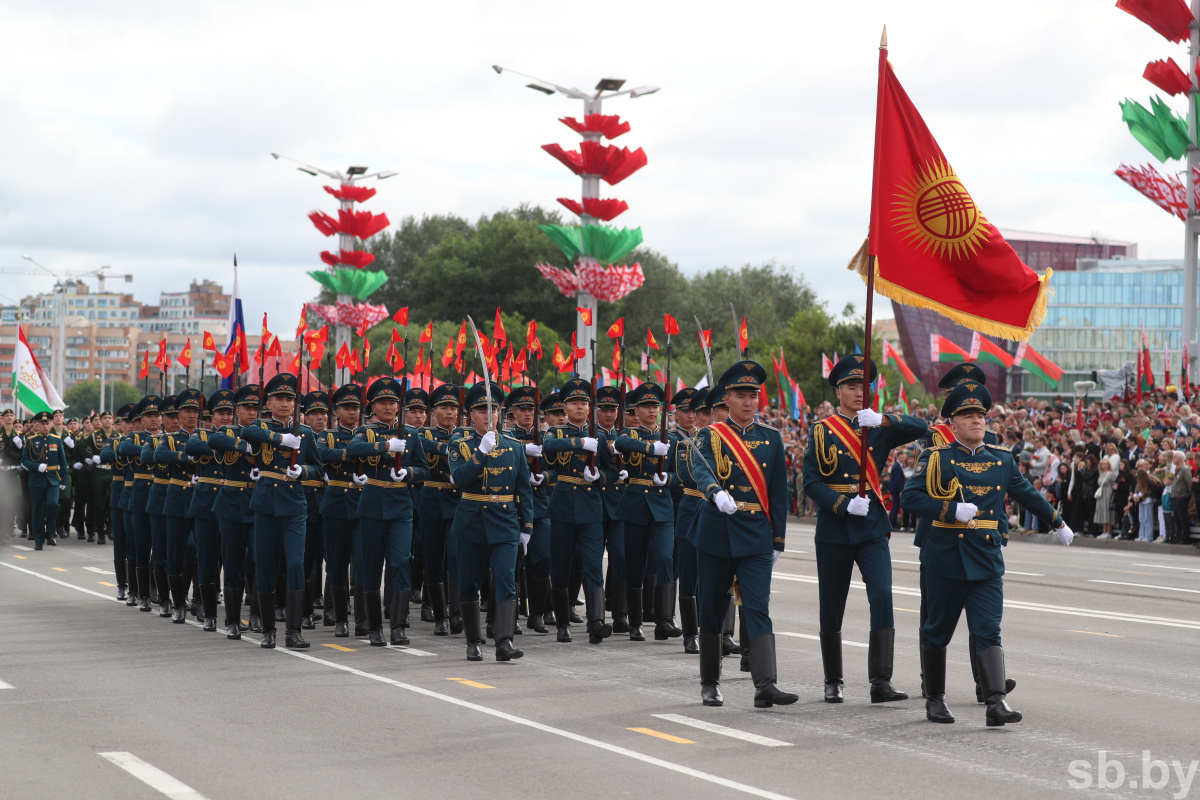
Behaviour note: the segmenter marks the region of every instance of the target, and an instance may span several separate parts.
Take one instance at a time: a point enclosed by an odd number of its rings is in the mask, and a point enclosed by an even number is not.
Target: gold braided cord
[[[721,440],[719,434],[714,430],[710,430],[711,445],[714,456],[714,462],[718,480],[722,481],[726,481],[730,478],[732,471],[732,459],[723,454]]]
[[[838,458],[836,445],[831,444],[826,448],[824,435],[825,425],[817,424],[814,430],[814,446],[817,456],[818,464],[821,475],[826,477],[830,476],[835,472],[838,465]]]
[[[961,485],[957,477],[952,477],[948,485],[943,489],[941,472],[942,468],[940,453],[931,451],[927,463],[926,484],[927,492],[932,499],[947,501],[956,498],[961,490]]]

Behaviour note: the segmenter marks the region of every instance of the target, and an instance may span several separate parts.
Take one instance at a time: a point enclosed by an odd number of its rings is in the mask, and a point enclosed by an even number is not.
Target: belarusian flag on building
[[[13,366],[13,391],[17,401],[32,413],[64,409],[65,405],[40,366],[27,341],[23,329],[19,328],[19,338],[14,355]]]
[[[1013,366],[1019,366],[1039,378],[1052,388],[1056,387],[1063,374],[1063,370],[1058,366],[1040,354],[1030,345],[1025,341],[1019,345],[1013,361]]]
[[[1007,369],[1012,368],[1014,358],[1003,349],[989,341],[977,331],[973,333],[970,355],[972,361],[983,361],[997,364]]]
[[[945,362],[970,361],[971,359],[968,353],[948,339],[937,334],[930,334],[931,346],[931,359],[933,363]]]

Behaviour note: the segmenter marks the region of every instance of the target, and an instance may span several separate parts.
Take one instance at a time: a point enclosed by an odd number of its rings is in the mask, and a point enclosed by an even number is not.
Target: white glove
[[[323,472],[323,479],[326,484],[330,483],[330,478],[327,473],[328,472]]]
[[[64,442],[67,447],[74,447],[75,445],[74,439],[69,435],[64,438]]]
[[[289,433],[281,433],[281,446],[288,449],[298,450],[301,443],[301,438],[295,434]]]
[[[530,479],[530,484],[535,487],[542,485],[545,479],[544,473],[540,473],[536,474],[531,474]]]
[[[587,437],[583,437],[581,441],[584,450],[592,453],[596,453],[598,448],[598,440],[595,438]]]
[[[661,487],[666,485],[669,481],[669,477],[667,473],[656,473],[652,475],[652,481],[655,486]]]
[[[393,453],[404,453],[406,446],[406,440],[398,437],[393,437],[388,439],[388,452]]]
[[[454,486],[457,486],[452,473],[448,475],[449,479],[449,483]]]
[[[526,455],[530,457],[540,457],[543,452],[542,446],[530,443],[525,446]]]
[[[722,490],[715,495],[713,499],[715,504],[720,511],[729,515],[736,513],[737,509],[737,505],[726,491]]]
[[[392,480],[396,482],[403,482],[408,475],[408,471],[405,467],[398,470],[391,468],[389,471]]]
[[[303,468],[298,465],[293,466],[288,466],[285,473],[288,478],[292,480],[299,478],[303,472]]]
[[[772,550],[772,568],[777,563],[783,552],[779,550]]]
[[[852,515],[865,517],[869,513],[870,505],[870,497],[855,495],[849,502],[847,508],[847,513]]]
[[[1074,537],[1073,531],[1064,523],[1062,526],[1054,531],[1057,535],[1059,539],[1064,546],[1070,546],[1071,543]]]
[[[883,418],[881,414],[871,409],[865,408],[857,412],[857,420],[861,428],[881,426]]]
[[[497,439],[496,433],[493,431],[489,431],[482,436],[478,448],[481,453],[486,455],[495,447]]]
[[[99,455],[95,455],[91,457],[92,463],[96,465],[100,465],[101,461],[101,457]]]
[[[975,504],[967,503],[959,503],[956,508],[955,515],[956,521],[964,523],[975,517],[978,512],[978,508]]]
[[[76,462],[72,465],[72,469],[76,470],[80,470],[83,466],[82,462]]]
[[[241,444],[244,450],[248,454],[253,454],[253,445],[247,441],[243,441]]]
[[[252,481],[258,482],[260,476],[260,472],[258,468],[252,468],[249,475]]]
[[[670,445],[664,442],[653,442],[653,456],[658,457],[664,457],[669,454]]]
[[[363,475],[353,474],[351,479],[356,486],[361,487],[367,485],[369,479],[367,475]]]
[[[585,466],[583,472],[584,479],[589,483],[594,482],[599,479],[600,474],[598,468],[590,468]]]
[[[619,471],[618,476],[619,480],[623,482],[628,480],[629,474],[627,470],[623,469]]]
[[[38,468],[39,473],[43,473],[47,471],[47,466],[49,466],[45,463],[39,463]]]
[[[184,460],[188,462],[193,462],[197,459],[191,455],[187,453],[183,454]]]
[[[190,479],[190,482],[192,486],[196,486],[198,484],[199,480],[198,481],[198,476],[193,475]]]
[[[28,468],[25,465],[21,464],[23,465],[19,465],[18,470],[20,472],[28,472]]]
[[[528,545],[531,538],[531,533],[520,533],[519,535],[522,552],[527,555],[528,549]]]
[[[12,441],[18,448],[23,447],[23,439],[18,435],[14,435]]]

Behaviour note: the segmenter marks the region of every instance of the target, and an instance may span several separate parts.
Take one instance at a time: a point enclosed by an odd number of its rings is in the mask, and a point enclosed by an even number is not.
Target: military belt
[[[330,480],[327,485],[332,488],[342,488],[342,489],[359,488],[355,485],[348,481]]]
[[[135,480],[152,480],[152,475],[148,473],[137,473],[135,472],[133,476]]]
[[[763,508],[759,503],[743,501],[735,501],[738,511],[762,512]]]
[[[115,483],[124,483],[125,479],[123,476],[114,476],[113,481]]]
[[[168,485],[182,487],[186,488],[191,486],[190,480],[174,479],[169,479]]]
[[[246,481],[240,481],[224,480],[220,482],[222,486],[232,488],[249,488],[250,483]]]
[[[152,478],[154,484],[159,485],[168,485],[170,482],[170,480],[166,478]]]
[[[651,486],[657,488],[663,488],[649,479],[631,478],[627,480],[630,485],[645,486]]]
[[[427,488],[431,488],[452,490],[456,490],[458,487],[451,483],[442,481],[425,481],[423,485]]]
[[[491,502],[508,503],[514,501],[514,494],[477,494],[462,492],[462,499],[479,502]]]
[[[59,465],[47,465],[47,472],[51,472],[56,471],[59,469]]]
[[[572,484],[585,485],[589,485],[591,484],[582,477],[568,476],[558,476],[556,481]]]
[[[860,484],[856,483],[852,483],[850,484],[825,484],[826,487],[836,492],[846,494],[857,494],[860,489]]]
[[[301,481],[301,485],[305,487],[312,488],[323,488],[325,484],[323,480],[304,480],[306,481]]]
[[[939,528],[956,529],[968,529],[972,528],[979,529],[996,530],[999,526],[999,520],[972,519],[973,524],[958,522],[943,522],[935,520],[932,523],[933,527]]]
[[[283,481],[293,480],[287,477],[286,474],[273,471],[260,471],[260,478],[272,478]]]
[[[215,485],[219,486],[224,485],[224,479],[201,476],[197,478],[198,483],[202,484]]]
[[[685,496],[695,497],[703,499],[705,496],[703,492],[698,489],[684,487],[683,491]]]
[[[408,485],[406,481],[399,481],[372,479],[368,479],[367,485],[383,488],[406,488]]]

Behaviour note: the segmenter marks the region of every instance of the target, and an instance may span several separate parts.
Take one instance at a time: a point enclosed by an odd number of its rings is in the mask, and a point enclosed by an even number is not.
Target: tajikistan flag
[[[14,396],[20,404],[33,413],[63,409],[65,405],[39,364],[26,339],[23,329],[19,328],[19,338],[14,356],[12,385]]]

